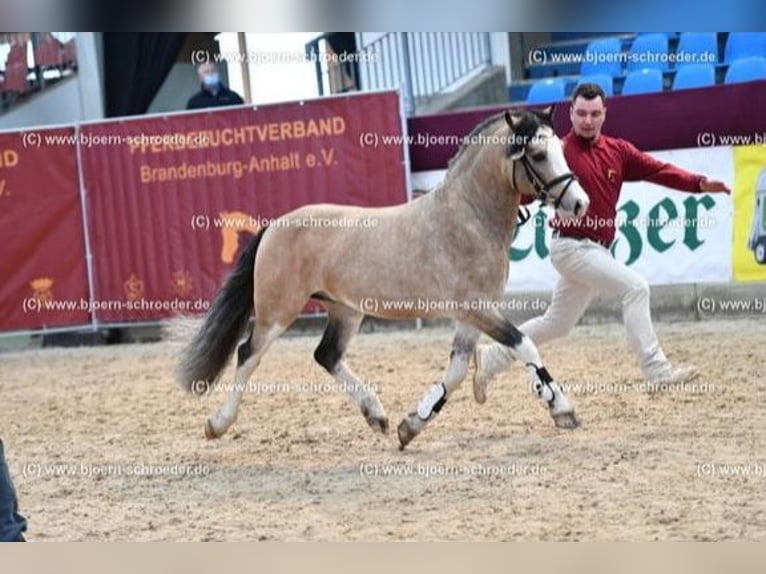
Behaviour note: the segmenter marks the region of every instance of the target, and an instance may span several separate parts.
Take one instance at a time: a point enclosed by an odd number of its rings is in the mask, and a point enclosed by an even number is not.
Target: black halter
[[[514,160],[512,176],[514,187],[518,189],[516,182],[516,163],[520,161],[525,171],[527,177],[537,193],[536,198],[544,204],[547,203],[550,192],[553,187],[561,183],[567,182],[562,191],[554,201],[554,208],[558,209],[564,197],[570,186],[576,179],[575,175],[571,172],[560,175],[548,182],[546,182],[538,171],[530,163],[526,155],[522,155],[518,160]]]

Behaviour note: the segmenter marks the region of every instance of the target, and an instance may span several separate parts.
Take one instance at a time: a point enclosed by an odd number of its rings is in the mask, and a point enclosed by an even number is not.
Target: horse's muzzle
[[[586,200],[585,201],[577,200],[574,205],[573,214],[576,218],[580,218],[584,216],[587,211],[590,203]]]

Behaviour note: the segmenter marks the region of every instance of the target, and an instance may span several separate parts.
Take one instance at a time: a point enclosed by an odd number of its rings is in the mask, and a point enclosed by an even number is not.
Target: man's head
[[[587,140],[596,140],[600,134],[605,119],[606,111],[605,103],[606,99],[604,91],[598,84],[584,83],[576,87],[572,95],[572,102],[570,110],[570,118],[575,134]]]
[[[220,82],[220,78],[216,64],[212,62],[206,62],[200,65],[199,65],[197,70],[200,83],[204,85],[207,88],[217,88]]]

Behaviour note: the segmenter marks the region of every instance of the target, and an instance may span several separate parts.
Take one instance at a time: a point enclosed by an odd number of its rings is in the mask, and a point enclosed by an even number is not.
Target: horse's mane
[[[482,132],[487,131],[496,124],[500,120],[505,121],[504,116],[506,112],[501,112],[487,118],[480,123],[468,134],[456,153],[448,162],[447,173],[447,178],[459,160],[472,145],[471,141]],[[521,138],[529,139],[536,133],[539,127],[545,123],[537,114],[527,110],[518,110],[511,113],[521,115],[521,121],[515,133]],[[506,154],[510,156],[511,150],[510,142],[506,147]]]
[[[505,112],[501,112],[487,118],[474,127],[472,131],[467,135],[464,142],[460,146],[455,155],[449,160],[447,169],[449,174],[449,172],[470,145],[470,140],[503,117]]]

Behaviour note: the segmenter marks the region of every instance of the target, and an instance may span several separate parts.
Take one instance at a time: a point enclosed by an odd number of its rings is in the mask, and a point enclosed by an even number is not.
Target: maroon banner
[[[4,246],[0,263],[0,330],[15,330],[46,328],[88,324],[88,288],[86,264],[73,128],[64,128],[0,134],[0,245]]]
[[[104,122],[82,126],[82,157],[88,196],[89,221],[94,270],[95,312],[98,322],[153,320],[182,312],[203,312],[243,246],[265,221],[274,218],[305,204],[325,202],[369,206],[391,205],[407,201],[403,145],[373,145],[383,139],[403,135],[397,93],[356,95],[258,107],[237,108],[124,121]]]

